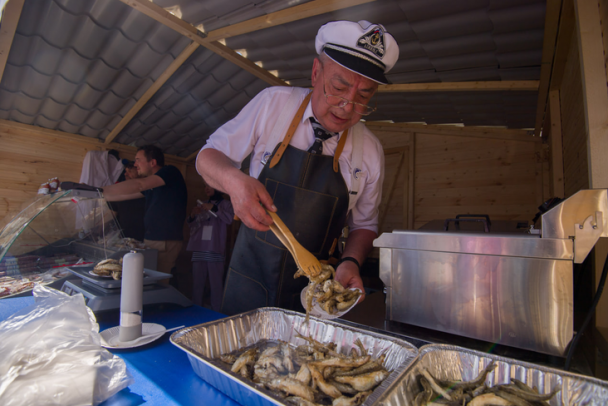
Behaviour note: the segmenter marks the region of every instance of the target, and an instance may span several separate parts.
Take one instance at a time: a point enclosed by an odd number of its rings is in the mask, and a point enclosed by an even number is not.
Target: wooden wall
[[[36,196],[39,186],[50,178],[57,176],[62,181],[79,181],[84,157],[88,151],[93,150],[115,149],[119,150],[121,158],[134,159],[136,148],[117,144],[104,145],[96,140],[74,135],[6,121],[0,119],[0,220],[8,214],[13,215],[20,211],[23,204]],[[186,165],[184,161],[177,157],[166,156],[166,163],[175,165],[186,175]]]
[[[419,126],[400,124],[370,123],[366,125],[380,140],[386,151],[385,185],[380,215],[382,226],[380,232],[409,228],[416,229],[432,220],[451,218],[458,214],[488,214],[492,220],[531,220],[542,202],[548,198],[548,148],[541,140],[524,131],[465,128],[441,126]],[[403,158],[399,158],[399,147],[404,151]],[[393,189],[385,187],[394,184]]]
[[[582,86],[578,42],[576,32],[569,38],[570,44],[563,77],[560,88],[560,98],[563,144],[564,178],[564,187],[565,197],[569,197],[581,189],[589,189],[587,138],[585,124],[585,115]]]

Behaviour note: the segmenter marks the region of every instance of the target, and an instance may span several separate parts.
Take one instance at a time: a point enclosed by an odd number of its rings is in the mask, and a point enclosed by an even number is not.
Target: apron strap
[[[333,169],[336,174],[339,170],[339,158],[343,150],[347,137],[348,133],[348,129],[343,132],[343,133],[339,141],[334,154],[333,165]]]
[[[270,163],[269,167],[272,168],[277,165],[282,157],[285,150],[289,144],[303,116],[305,110],[312,96],[312,91],[305,98],[302,102],[291,123],[287,130],[287,131],[283,140],[279,146]],[[340,138],[334,156],[333,165],[333,169],[336,174],[339,170],[339,165],[338,161],[344,147],[348,134],[348,130],[345,130]]]
[[[275,154],[274,155],[270,163],[270,168],[272,168],[278,164],[286,148],[289,144],[303,116],[303,114],[309,102],[312,95],[311,91],[302,102],[291,123],[286,133],[284,138]]]

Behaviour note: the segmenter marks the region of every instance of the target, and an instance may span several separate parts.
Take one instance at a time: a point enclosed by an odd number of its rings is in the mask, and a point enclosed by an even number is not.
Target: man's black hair
[[[138,148],[136,152],[143,151],[145,156],[148,162],[153,159],[156,159],[157,165],[161,167],[164,166],[164,155],[161,149],[154,145],[145,145]]]

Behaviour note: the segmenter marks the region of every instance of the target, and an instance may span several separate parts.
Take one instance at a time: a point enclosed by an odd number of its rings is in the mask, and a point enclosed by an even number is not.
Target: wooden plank
[[[509,220],[532,219],[537,211],[538,202],[518,205],[497,205],[489,206],[481,204],[476,204],[464,206],[455,206],[452,204],[436,205],[420,205],[417,200],[417,207],[423,207],[424,211],[420,210],[415,220],[417,222],[421,221],[425,223],[438,219],[443,219],[460,214],[486,214],[490,215],[491,219]]]
[[[427,190],[432,190],[440,188],[451,189],[457,189],[470,187],[474,187],[484,191],[491,187],[513,187],[522,186],[530,183],[530,167],[524,167],[517,171],[511,171],[489,172],[485,175],[472,177],[460,176],[460,174],[450,175],[443,172],[439,172],[422,175],[425,170],[420,169],[420,173],[416,178],[417,183],[416,187],[417,193]]]
[[[375,1],[376,0],[317,0],[275,12],[239,23],[208,32],[205,41],[215,41],[240,35],[256,31],[323,14]]]
[[[416,173],[415,169],[416,159],[416,143],[417,137],[416,133],[411,133],[410,140],[409,155],[408,186],[407,213],[407,229],[414,229],[415,199],[415,185]]]
[[[192,42],[187,46],[150,87],[107,136],[104,142],[106,144],[111,143],[114,139],[148,101],[199,46],[197,42]]]
[[[190,163],[191,162],[195,160],[198,155],[198,154],[200,151],[200,149],[189,155],[186,159],[186,161]]]
[[[403,149],[399,154],[398,158],[398,162],[396,166],[396,170],[394,176],[390,182],[390,186],[388,189],[389,193],[387,198],[383,199],[384,202],[379,209],[381,216],[379,223],[379,229],[383,228],[385,216],[386,216],[386,212],[388,205],[391,201],[395,187],[397,179],[401,171],[404,155],[405,157],[405,152]],[[385,190],[383,187],[383,191]]]
[[[561,120],[559,90],[550,90],[549,95],[550,137],[549,141],[550,145],[551,166],[550,170],[551,176],[550,195],[564,198],[564,177],[562,143]]]
[[[205,34],[197,30],[197,28],[175,16],[161,7],[148,0],[120,0],[124,3],[150,17],[160,23],[170,28],[223,57],[261,79],[272,85],[283,86],[287,85],[285,82],[241,55],[217,41],[208,42],[204,38]]]
[[[369,121],[364,123],[372,132],[381,131],[396,131],[396,129],[413,132],[420,134],[436,134],[498,139],[515,140],[530,142],[543,142],[539,138],[534,137],[525,130],[502,129],[482,127],[462,127],[442,125],[432,125],[405,123],[397,123],[375,122]]]
[[[536,182],[533,195],[535,196],[535,202],[542,202],[547,200],[543,198],[543,190],[542,161],[543,163],[542,156],[543,144],[534,144],[535,149],[536,161],[534,167],[534,179]]]
[[[590,188],[608,188],[608,159],[606,155],[608,151],[608,91],[606,72],[605,59],[603,47],[599,5],[597,0],[574,0],[578,38],[584,107],[585,107],[585,122],[587,145],[589,184]],[[608,298],[604,295],[600,300],[596,309],[595,320],[595,325],[602,328],[608,327]],[[608,245],[604,241],[596,250],[594,257],[595,282],[596,288],[603,271],[603,264]],[[603,338],[608,341],[608,336]],[[599,254],[603,251],[603,255]]]
[[[5,5],[2,15],[0,30],[0,80],[1,82],[10,51],[16,31],[24,3],[24,0],[10,0]]]
[[[591,188],[608,188],[608,160],[606,156],[608,149],[608,95],[605,61],[603,49],[601,25],[599,19],[599,6],[597,0],[574,0],[575,5],[577,28],[579,35],[580,62],[583,88],[583,98],[585,110],[589,173],[589,184]]]
[[[535,132],[535,136],[539,137],[541,133],[546,107],[549,87],[555,53],[555,49],[560,16],[563,0],[547,0],[544,30],[543,49],[541,60],[541,73],[538,93]]]
[[[443,92],[466,91],[538,91],[539,87],[539,81],[531,80],[529,81],[482,81],[460,82],[421,83],[398,84],[382,85],[378,86],[378,92],[384,93],[401,92]]]
[[[464,184],[460,187],[442,188],[419,188],[417,192],[417,198],[435,199],[440,202],[444,199],[457,199],[461,201],[466,200],[482,203],[483,201],[494,204],[497,203],[519,202],[517,203],[538,201],[528,193],[522,192],[534,192],[535,186],[534,181],[529,181],[525,184],[493,185],[482,187],[469,183],[468,185]]]
[[[550,89],[557,90],[561,88],[563,78],[573,37],[575,28],[575,24],[573,0],[564,0],[560,18],[557,42],[550,83]]]
[[[24,137],[22,141],[25,142],[32,137],[39,137],[57,145],[79,145],[88,149],[94,149],[98,150],[107,149],[116,149],[121,152],[126,152],[135,154],[137,148],[132,146],[124,145],[116,143],[104,144],[98,139],[75,134],[67,133],[61,131],[45,129],[45,128],[0,119],[0,135],[8,136],[8,135]],[[180,157],[173,155],[165,154],[165,160],[168,161],[181,163],[186,162],[185,158]]]

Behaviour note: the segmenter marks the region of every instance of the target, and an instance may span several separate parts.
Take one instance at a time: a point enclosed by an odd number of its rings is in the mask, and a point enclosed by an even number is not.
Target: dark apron
[[[336,239],[340,236],[345,223],[348,209],[348,190],[334,157],[308,153],[288,145],[282,147],[279,143],[273,153],[273,158],[279,150],[280,160],[272,168],[269,160],[257,178],[265,186],[277,208],[277,213],[300,243],[319,259],[327,259]],[[267,306],[303,311],[299,294],[309,281],[306,277],[292,278],[297,269],[293,257],[271,231],[261,232],[251,229],[243,224],[240,228],[232,255],[227,275],[221,313],[231,315]],[[305,109],[301,107],[293,121],[298,123]],[[295,130],[292,125],[285,139],[289,141]],[[308,103],[308,98],[303,103],[304,108]]]

